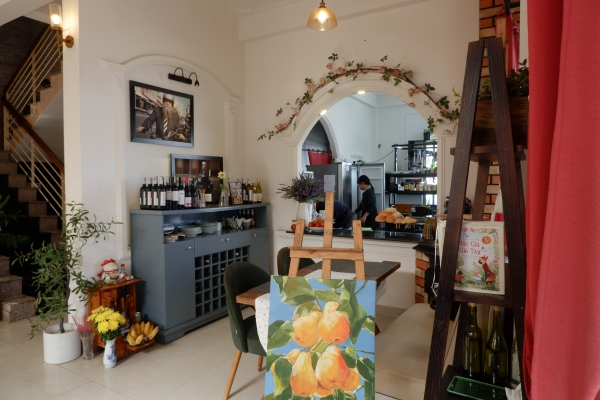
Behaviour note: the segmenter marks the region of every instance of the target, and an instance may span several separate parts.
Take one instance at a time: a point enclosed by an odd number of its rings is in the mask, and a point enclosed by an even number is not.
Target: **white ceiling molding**
[[[50,0],[0,0],[0,26],[1,26],[15,19],[33,12],[39,8],[48,4]],[[40,22],[50,23],[49,19]],[[43,17],[37,16],[41,19]],[[32,18],[35,19],[40,19],[36,18]]]
[[[257,10],[251,14],[239,18],[239,25],[238,40],[243,41],[253,41],[285,33],[307,29],[306,24],[308,16],[312,10],[318,7],[318,0],[299,0],[299,1],[279,3],[271,7],[266,7],[261,11]],[[432,0],[328,0],[326,4],[336,15],[339,22],[370,14],[407,6]]]
[[[220,96],[222,100],[234,103],[241,103],[241,99],[230,94],[226,88],[211,75],[198,66],[182,59],[166,55],[151,54],[147,55],[140,55],[120,63],[102,59],[102,64],[105,69],[124,74],[132,69],[145,66],[156,65],[173,67],[174,69],[179,67],[185,70],[195,72],[201,85],[207,85]]]

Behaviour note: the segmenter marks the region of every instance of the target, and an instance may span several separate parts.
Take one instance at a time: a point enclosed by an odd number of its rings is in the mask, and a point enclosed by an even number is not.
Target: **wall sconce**
[[[197,74],[194,72],[192,72],[189,77],[190,81],[190,85],[191,83],[191,76],[194,75],[196,76],[196,80],[195,81],[194,86],[198,87],[200,86],[197,78]]]
[[[188,78],[185,78],[183,74],[183,69],[179,67],[177,67],[173,74],[169,73],[168,75],[168,79],[177,81],[182,83],[191,84],[192,82],[192,80]],[[177,70],[181,70],[181,76],[177,75],[176,76]]]
[[[332,29],[337,26],[337,19],[334,13],[330,10],[325,7],[324,1],[321,1],[319,8],[315,9],[309,16],[307,26],[312,29],[317,30],[323,31]]]
[[[61,6],[53,3],[49,5],[49,9],[51,30],[55,31],[58,44],[65,43],[65,47],[72,48],[74,44],[74,38],[69,35],[65,38],[62,38],[62,34],[63,30],[62,25],[62,17]]]

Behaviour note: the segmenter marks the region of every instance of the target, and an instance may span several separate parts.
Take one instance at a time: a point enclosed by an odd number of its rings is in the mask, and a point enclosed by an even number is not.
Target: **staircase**
[[[37,88],[35,96],[35,101],[31,100],[25,107],[23,112],[25,119],[29,122],[31,126],[34,126],[36,121],[44,112],[47,107],[58,93],[62,90],[63,84],[63,78],[59,63],[57,63],[58,67],[58,71],[52,71],[43,81],[44,83]]]
[[[23,278],[15,275],[10,275],[10,258],[5,256],[0,256],[0,306],[2,309],[1,319],[8,323],[35,316],[35,310],[33,304],[36,298],[22,294],[22,282]]]

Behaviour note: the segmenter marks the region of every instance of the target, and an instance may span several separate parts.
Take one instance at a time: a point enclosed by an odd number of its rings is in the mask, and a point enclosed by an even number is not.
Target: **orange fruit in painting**
[[[333,393],[333,389],[325,388],[319,383],[317,388],[313,395],[317,396],[321,398],[331,395]]]
[[[340,388],[346,380],[348,376],[348,368],[337,346],[330,345],[317,361],[315,372],[318,382],[325,388],[330,389]]]
[[[317,331],[317,327],[322,317],[322,313],[319,311],[312,311],[307,315],[301,316],[294,320],[292,324],[294,331],[294,341],[301,346],[312,346],[318,341],[319,337]]]
[[[489,244],[493,241],[492,240],[489,236],[485,236],[480,240],[485,244]]]
[[[356,367],[348,370],[348,376],[346,380],[342,386],[341,387],[342,390],[347,391],[351,391],[355,389],[359,386],[360,382],[360,376]]]
[[[307,397],[317,390],[318,382],[314,371],[312,365],[311,357],[309,353],[303,352],[298,355],[298,357],[292,367],[292,371],[290,381],[290,385],[292,392],[302,397]]]
[[[344,342],[348,339],[350,332],[350,326],[347,316],[337,311],[338,306],[338,302],[329,302],[324,305],[323,315],[318,325],[318,335],[325,341],[331,344],[339,344]]]

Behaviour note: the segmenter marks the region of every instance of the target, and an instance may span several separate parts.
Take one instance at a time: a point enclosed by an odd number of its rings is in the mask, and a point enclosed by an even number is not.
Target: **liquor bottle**
[[[158,177],[156,176],[152,178],[153,187],[152,188],[153,208],[155,210],[159,210],[160,208],[160,203],[158,187]]]
[[[191,197],[191,209],[195,209],[199,208],[198,195],[198,191],[195,183],[195,179],[193,178],[192,177],[191,187],[190,185]]]
[[[152,184],[152,177],[148,177],[147,179],[146,198],[146,209],[153,209],[153,203]]]
[[[254,190],[253,185],[248,177],[247,182],[248,201],[248,204],[254,203],[253,198],[254,200]]]
[[[189,185],[189,177],[186,177],[185,185],[184,190],[184,205],[185,209],[191,209],[191,193]]]
[[[486,347],[486,353],[484,363],[484,367],[485,379],[490,383],[500,386],[505,386],[508,373],[508,350],[502,331],[502,315],[500,307],[494,306],[493,309],[493,325]]]
[[[166,200],[166,210],[171,210],[172,208],[172,197],[171,178],[168,176],[166,176],[165,179]]]
[[[482,370],[482,344],[483,340],[481,330],[477,324],[477,308],[475,303],[468,303],[469,311],[469,322],[463,333],[463,366],[466,376],[473,379],[480,379]]]
[[[178,193],[179,195],[177,184],[177,178],[173,176],[171,184],[171,209],[174,210],[178,209],[179,205],[179,198]]]
[[[159,196],[159,202],[160,210],[165,210],[166,208],[166,189],[164,185],[164,177],[160,175],[159,180],[158,188]]]
[[[178,196],[178,208],[180,209],[184,209],[185,207],[185,192],[183,184],[183,178],[179,176]]]
[[[248,194],[247,187],[243,178],[242,179],[241,184],[242,188],[243,204],[248,204]]]
[[[140,189],[140,209],[144,210],[147,206],[146,189],[146,177],[144,177],[143,180],[143,184]]]
[[[254,178],[252,180],[251,186],[252,184],[252,190],[253,192],[251,202],[252,204],[256,204],[258,202],[257,197],[257,191],[256,193],[257,187]]]
[[[257,184],[256,188],[257,198],[257,203],[262,203],[262,189],[261,187],[259,178],[257,178]]]
[[[252,209],[251,212],[251,227],[255,227],[255,222],[254,209]]]

